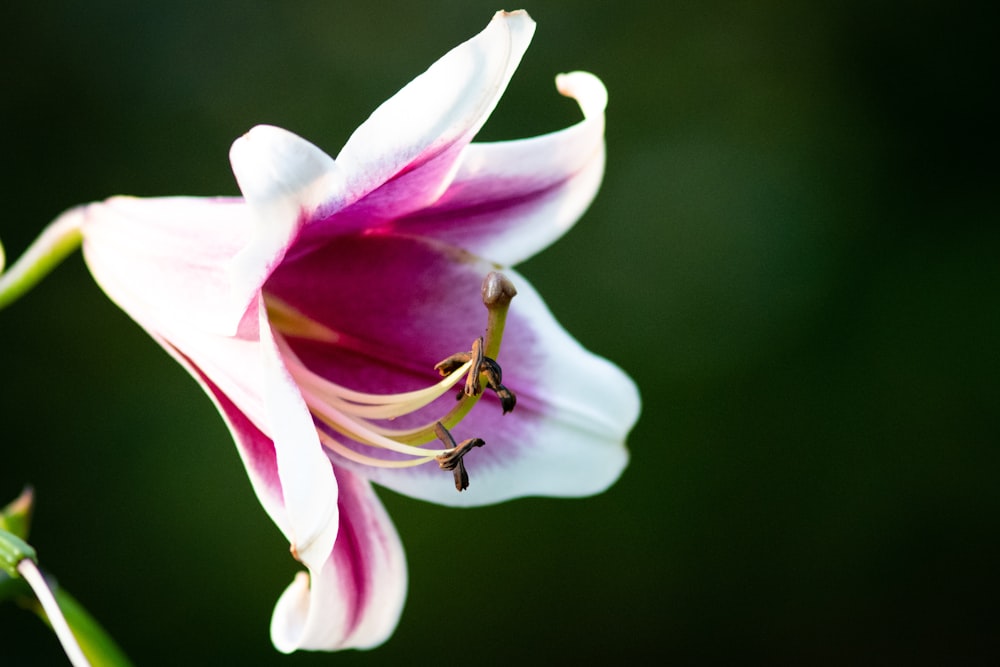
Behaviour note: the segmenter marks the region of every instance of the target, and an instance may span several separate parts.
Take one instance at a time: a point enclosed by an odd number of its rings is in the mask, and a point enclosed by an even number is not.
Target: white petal
[[[292,545],[298,559],[311,568],[318,568],[327,558],[337,537],[338,523],[338,490],[332,466],[321,445],[310,413],[295,383],[285,367],[270,331],[265,310],[261,305],[260,316],[264,400],[267,412],[268,434],[273,439],[286,513],[289,519]]]
[[[502,265],[515,264],[535,254],[562,236],[582,215],[598,191],[604,171],[604,112],[607,96],[603,84],[594,76],[583,71],[557,76],[557,85],[561,93],[577,99],[584,113],[584,120],[561,131],[522,140],[471,144],[462,156],[458,171],[445,193],[430,205],[388,225],[394,231],[439,239]]]
[[[90,270],[104,291],[138,321],[152,318],[165,320],[220,334],[233,334],[249,304],[259,291],[261,283],[235,283],[228,271],[231,261],[249,241],[253,231],[253,218],[245,204],[239,200],[177,197],[144,199],[117,197],[73,211],[72,215],[83,215],[84,255]]]
[[[234,336],[220,336],[156,314],[126,298],[118,304],[186,367],[213,399],[230,428],[259,499],[292,545],[299,560],[311,567],[317,567],[326,560],[337,536],[338,520],[337,502],[338,491],[332,467],[319,440],[310,414],[296,385],[285,368],[274,342],[258,295]]]

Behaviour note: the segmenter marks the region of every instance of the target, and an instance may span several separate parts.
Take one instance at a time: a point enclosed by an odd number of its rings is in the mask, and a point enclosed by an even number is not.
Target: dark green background
[[[525,6],[540,24],[533,45],[482,138],[506,139],[548,131],[577,120],[575,105],[555,95],[551,78],[559,71],[588,68],[609,86],[607,176],[596,203],[568,237],[522,267],[570,332],[629,371],[642,389],[645,410],[629,441],[633,463],[609,493],[587,500],[526,499],[473,511],[449,510],[382,492],[409,554],[411,588],[402,620],[390,642],[373,652],[279,656],[266,633],[273,603],[296,569],[282,538],[258,506],[223,424],[191,379],[95,288],[77,254],[25,299],[0,314],[0,497],[13,499],[26,481],[36,485],[37,510],[32,539],[45,565],[100,618],[139,665],[567,664],[653,655],[678,663],[858,664],[890,662],[969,664],[1000,657],[997,634],[998,393],[998,289],[996,40],[986,3],[538,2]],[[115,194],[236,194],[226,155],[231,141],[257,122],[278,123],[334,153],[372,109],[449,48],[482,29],[498,5],[468,0],[419,2],[18,2],[5,9],[2,25],[3,240],[12,258],[65,207]],[[0,607],[0,653],[4,665],[62,664],[58,646],[37,620],[8,603]]]

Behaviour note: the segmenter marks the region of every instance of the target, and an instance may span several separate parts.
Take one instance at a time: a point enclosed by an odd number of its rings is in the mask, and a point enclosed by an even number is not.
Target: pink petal
[[[482,437],[487,444],[465,457],[471,480],[469,490],[457,494],[449,478],[443,479],[434,462],[402,471],[374,469],[367,473],[370,479],[400,493],[443,505],[472,506],[491,504],[525,496],[579,497],[600,493],[616,481],[628,463],[629,456],[624,443],[640,412],[639,392],[631,379],[614,364],[586,350],[558,323],[527,279],[512,270],[504,271],[519,289],[511,307],[499,361],[502,367],[504,384],[518,395],[516,410],[504,416],[496,402],[485,400],[453,431],[456,439]]]
[[[405,599],[407,584],[405,556],[398,536],[386,512],[367,481],[345,470],[337,470],[336,476],[340,491],[340,527],[337,541],[328,559],[318,567],[311,567],[309,573],[301,572],[281,596],[274,610],[271,627],[272,641],[280,651],[288,653],[298,649],[331,650],[350,648],[371,648],[384,642],[396,627]]]
[[[505,384],[519,395],[515,412],[504,416],[495,399],[487,396],[453,432],[457,440],[481,436],[487,444],[467,457],[472,482],[469,491],[456,493],[450,474],[441,472],[434,462],[410,469],[394,470],[361,466],[333,457],[339,463],[401,493],[450,505],[488,504],[524,495],[584,495],[599,492],[616,479],[628,460],[622,441],[638,416],[639,400],[634,384],[618,368],[584,350],[560,327],[526,279],[511,272],[519,293],[512,305],[499,360]],[[481,281],[494,265],[434,242],[380,234],[347,236],[302,259],[279,268],[264,289],[341,336],[338,345],[290,340],[297,354],[313,370],[348,388],[378,393],[411,390],[437,381],[432,365],[454,352],[470,349],[472,339],[482,334],[487,315],[480,296]],[[446,395],[419,417],[398,419],[399,428],[439,418],[455,400]]]
[[[604,113],[608,94],[599,79],[584,71],[557,76],[557,87],[562,94],[578,100],[585,117],[580,123],[557,132],[524,140],[470,145],[462,157],[458,173],[444,194],[430,206],[388,224],[388,228],[397,232],[437,238],[503,265],[515,264],[528,258],[555,241],[577,221],[596,195],[604,171]]]

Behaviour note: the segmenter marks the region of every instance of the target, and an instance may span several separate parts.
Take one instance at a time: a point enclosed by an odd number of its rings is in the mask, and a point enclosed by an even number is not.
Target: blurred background
[[[38,500],[31,539],[45,567],[101,621],[138,665],[227,664],[249,665],[546,664],[658,656],[677,663],[858,664],[879,662],[989,664],[1000,656],[997,629],[997,474],[1000,461],[997,155],[995,36],[986,3],[577,2],[540,0],[525,6],[539,24],[533,44],[481,139],[511,139],[554,130],[578,120],[576,106],[554,93],[557,72],[587,68],[609,86],[607,177],[597,201],[570,235],[521,267],[580,342],[626,368],[644,393],[644,413],[629,441],[633,461],[618,484],[602,495],[584,500],[526,499],[478,510],[449,510],[381,491],[407,550],[412,584],[401,624],[387,644],[373,651],[280,656],[269,643],[272,606],[297,569],[282,538],[259,507],[221,419],[185,372],[99,292],[77,253],[22,301],[0,313],[0,503],[33,483]],[[406,2],[51,2],[8,6],[0,40],[4,142],[2,239],[11,260],[64,208],[111,195],[237,194],[226,156],[231,141],[259,122],[283,125],[334,154],[369,112],[447,50],[482,29],[499,6],[477,0]],[[64,664],[60,648],[38,619],[8,603],[0,605],[3,665]]]

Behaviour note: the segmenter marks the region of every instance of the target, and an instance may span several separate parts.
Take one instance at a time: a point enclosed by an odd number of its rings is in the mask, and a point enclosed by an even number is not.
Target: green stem
[[[78,248],[82,240],[81,226],[83,221],[82,209],[74,209],[61,216],[45,229],[42,233],[12,266],[0,276],[0,310],[19,298],[43,278],[69,254]],[[3,252],[0,246],[0,270],[3,270]]]
[[[54,582],[46,579],[37,567],[35,550],[18,536],[0,528],[0,598],[13,597],[38,615],[56,634],[73,665],[96,667],[132,667],[127,657],[91,615],[68,593]],[[23,590],[15,585],[20,579],[30,587]],[[27,598],[28,590],[35,595]]]

